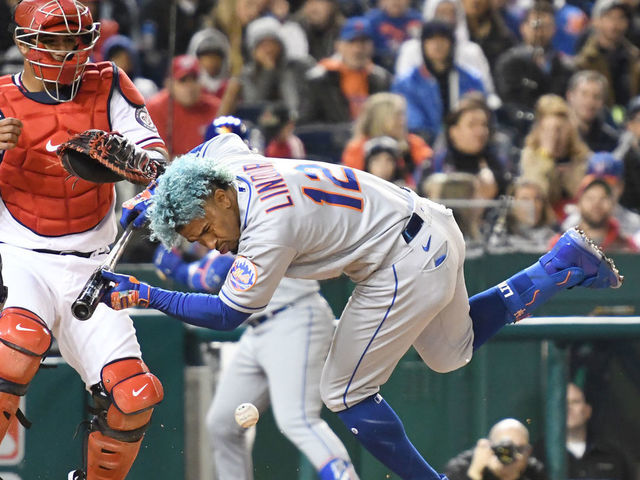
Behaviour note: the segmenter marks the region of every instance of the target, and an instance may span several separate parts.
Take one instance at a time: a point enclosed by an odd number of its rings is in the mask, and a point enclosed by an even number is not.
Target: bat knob
[[[72,306],[72,312],[73,316],[79,320],[83,321],[87,320],[91,317],[92,313],[88,305],[84,304],[85,303],[74,302]]]

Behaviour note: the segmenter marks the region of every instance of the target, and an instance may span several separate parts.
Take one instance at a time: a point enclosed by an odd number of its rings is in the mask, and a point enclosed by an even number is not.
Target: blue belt
[[[411,242],[415,237],[423,226],[424,220],[420,216],[413,212],[405,228],[402,232],[402,236],[407,244]]]
[[[294,303],[289,303],[277,309],[271,311],[263,315],[257,317],[251,318],[245,322],[252,327],[256,327],[261,324],[287,309],[291,307]]]

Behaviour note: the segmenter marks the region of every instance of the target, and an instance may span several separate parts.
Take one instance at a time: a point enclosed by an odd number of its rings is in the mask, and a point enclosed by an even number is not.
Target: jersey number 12
[[[344,180],[336,177],[329,168],[316,164],[304,164],[296,167],[296,169],[304,173],[307,178],[314,181],[321,181],[320,173],[338,187],[349,192],[360,192],[361,190],[353,169],[345,167],[335,167],[341,170],[345,178]],[[360,196],[349,195],[344,192],[339,193],[318,188],[308,187],[301,187],[302,193],[313,201],[318,204],[325,204],[353,209],[358,211],[362,211],[363,201]]]

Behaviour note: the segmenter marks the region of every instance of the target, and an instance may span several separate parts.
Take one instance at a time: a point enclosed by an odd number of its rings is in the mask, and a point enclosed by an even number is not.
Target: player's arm
[[[198,292],[211,293],[217,293],[221,287],[233,262],[233,255],[220,255],[215,249],[201,259],[190,263],[185,261],[176,249],[168,249],[160,244],[154,253],[153,262],[161,275],[172,279]]]
[[[103,271],[102,276],[116,285],[108,290],[101,301],[116,310],[133,307],[153,308],[189,324],[216,330],[233,330],[246,320],[251,314],[233,309],[221,301],[217,295],[198,293],[187,293],[170,291],[139,282],[135,277]]]

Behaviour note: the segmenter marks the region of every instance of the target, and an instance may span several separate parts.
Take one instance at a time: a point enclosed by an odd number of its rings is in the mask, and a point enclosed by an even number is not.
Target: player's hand
[[[226,279],[228,273],[234,261],[234,256],[227,254],[221,254],[213,249],[205,257],[198,261],[191,264],[189,270],[188,284],[194,289],[199,292],[218,293],[222,287]]]
[[[0,150],[2,151],[9,150],[16,147],[20,135],[22,131],[23,125],[19,119],[7,117],[7,118],[0,119]]]
[[[134,197],[128,200],[122,204],[122,212],[120,220],[120,225],[125,229],[131,222],[136,229],[142,227],[147,220],[147,210],[153,202],[153,195],[157,184],[153,181],[145,190],[139,193]]]
[[[134,276],[117,274],[106,270],[101,270],[102,277],[115,284],[107,290],[103,296],[101,301],[114,310],[120,310],[132,307],[141,307],[145,308],[149,306],[150,289],[151,287],[147,284],[139,282]]]
[[[164,281],[168,278],[175,279],[174,276],[178,267],[183,264],[183,260],[177,249],[168,249],[162,245],[159,245],[154,252],[153,262],[158,272],[158,274]]]

